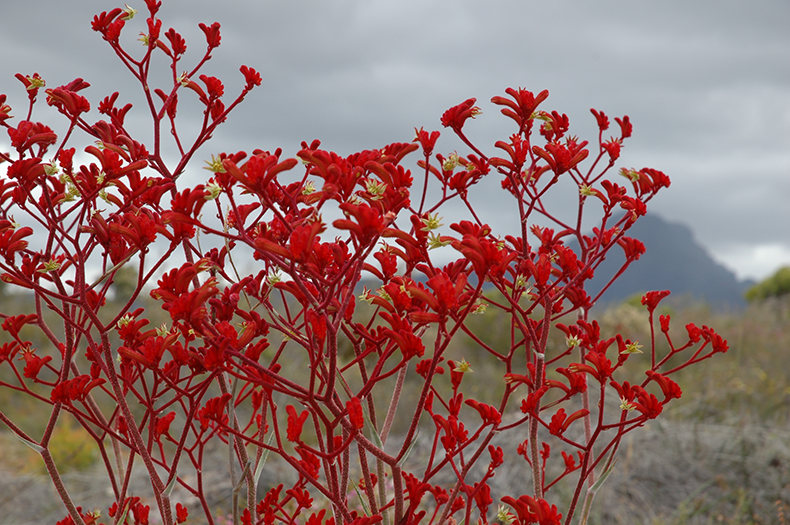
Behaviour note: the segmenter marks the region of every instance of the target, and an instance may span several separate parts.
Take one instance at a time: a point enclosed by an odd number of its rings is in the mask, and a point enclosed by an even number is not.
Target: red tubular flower
[[[19,337],[20,330],[27,324],[35,324],[38,318],[36,314],[20,314],[22,315],[10,316],[5,319],[2,324],[2,330],[6,332],[18,342],[22,343]]]
[[[497,409],[490,405],[484,404],[472,399],[465,400],[465,404],[475,409],[480,415],[484,426],[491,425],[498,425],[501,421],[501,415]]]
[[[603,111],[600,112],[596,110],[591,108],[590,110],[595,117],[600,131],[604,131],[609,128],[610,123],[608,118]]]
[[[145,0],[146,7],[149,11],[151,17],[155,16],[161,7],[162,3],[161,1],[153,0]]]
[[[663,402],[665,403],[671,399],[679,399],[682,395],[682,391],[677,383],[665,376],[652,370],[647,370],[645,373],[649,378],[658,383],[665,397]]]
[[[544,386],[529,394],[526,399],[522,400],[521,406],[520,408],[522,412],[526,414],[535,415],[535,411],[540,400],[543,395],[549,390],[549,386]]]
[[[20,347],[16,341],[11,343],[5,343],[0,346],[0,364],[4,361],[8,361],[12,360],[18,351]]]
[[[188,516],[188,512],[187,508],[180,503],[176,503],[176,519],[177,523],[185,523]]]
[[[155,46],[159,38],[161,30],[162,20],[150,17],[147,18],[148,34],[148,46]]]
[[[440,135],[440,131],[434,131],[429,133],[421,127],[418,131],[415,127],[415,137],[414,142],[419,142],[425,157],[429,157],[432,153],[436,142]]]
[[[589,150],[583,149],[587,142],[586,140],[579,144],[569,140],[566,145],[554,142],[547,144],[545,150],[537,146],[533,146],[533,153],[545,160],[555,174],[559,175],[572,169],[589,155]]]
[[[503,502],[513,507],[517,514],[519,519],[519,525],[528,525],[532,524],[545,525],[560,525],[562,517],[555,504],[550,506],[545,500],[541,499],[536,500],[528,495],[523,495],[516,499],[510,496],[506,496],[501,499]]]
[[[612,138],[608,141],[601,144],[601,148],[608,153],[611,163],[615,161],[619,158],[621,151],[622,144],[619,139]]]
[[[165,34],[165,36],[169,41],[171,45],[174,59],[178,59],[179,55],[184,54],[187,48],[186,43],[182,36],[171,27]]]
[[[303,425],[309,414],[307,410],[305,410],[299,415],[297,415],[296,410],[291,404],[286,407],[286,412],[288,413],[287,426],[287,440],[293,442],[301,442],[301,436]]]
[[[240,66],[240,71],[243,75],[245,79],[246,83],[245,90],[249,91],[255,86],[260,86],[262,82],[261,76],[256,70],[245,65]]]
[[[460,132],[464,125],[465,121],[469,118],[474,118],[482,112],[479,107],[475,106],[476,98],[471,98],[464,101],[464,102],[445,111],[441,118],[441,122],[444,127],[451,127],[455,132]]]
[[[648,417],[648,419],[654,419],[660,415],[663,409],[663,404],[659,402],[655,395],[647,393],[644,389],[639,388],[636,393],[636,402],[632,403],[639,412]]]
[[[364,203],[358,204],[353,204],[349,202],[341,203],[339,207],[347,217],[352,216],[357,220],[355,222],[349,219],[339,219],[333,222],[333,226],[339,229],[349,230],[359,243],[363,246],[367,246],[372,240],[380,235],[386,227],[385,219],[376,208],[373,208]]]
[[[199,78],[206,86],[206,92],[208,93],[209,101],[214,100],[220,98],[224,95],[224,86],[218,78],[211,76],[204,75],[200,75]]]
[[[533,120],[533,114],[540,103],[544,101],[549,95],[548,90],[544,90],[536,96],[531,92],[519,87],[518,91],[512,88],[507,88],[506,93],[512,97],[512,100],[500,96],[496,96],[491,99],[492,103],[506,107],[500,110],[502,114],[514,120],[519,126],[519,130],[522,131],[530,128]]]
[[[198,411],[198,418],[201,424],[202,431],[208,428],[210,422],[213,421],[223,425],[227,423],[229,417],[225,413],[225,408],[232,396],[229,392],[219,397],[212,398],[207,401],[205,406]]]
[[[645,294],[641,299],[641,303],[647,307],[649,314],[653,314],[653,313],[661,300],[670,295],[671,292],[668,289],[663,291],[650,291]]]
[[[408,360],[414,357],[421,357],[424,355],[425,349],[424,345],[421,339],[415,335],[409,330],[401,329],[396,332],[387,328],[384,333],[396,343],[400,349],[405,360]]]
[[[165,435],[165,436],[169,438],[169,430],[170,426],[174,420],[176,415],[175,411],[172,411],[162,417],[156,417],[155,421],[154,432],[154,437],[157,442],[161,443],[161,436]]]
[[[565,409],[561,408],[552,417],[549,426],[549,430],[551,434],[559,436],[564,433],[572,422],[589,414],[589,410],[585,409],[581,409],[566,417]]]
[[[13,116],[9,114],[12,109],[9,105],[6,104],[7,96],[4,94],[0,94],[0,124],[4,123],[6,119],[13,118]]]
[[[110,27],[117,18],[124,11],[120,8],[116,8],[108,12],[103,12],[99,15],[95,15],[91,25],[93,30],[101,33],[104,39],[112,42],[108,34]],[[117,41],[117,34],[114,40]]]
[[[17,230],[9,229],[0,234],[0,255],[4,256],[7,263],[13,265],[16,252],[19,252],[27,248],[28,242],[24,238],[33,235],[33,228],[26,226]]]
[[[296,227],[292,232],[289,239],[289,247],[291,255],[295,261],[304,262],[313,252],[313,247],[315,243],[317,234],[324,230],[322,223],[316,221],[311,223],[307,223]]]
[[[558,140],[563,137],[568,130],[570,125],[568,116],[565,114],[559,114],[556,110],[549,113],[540,111],[542,119],[546,121],[541,125],[540,132],[546,139],[549,142],[553,142]]]
[[[617,242],[618,245],[622,247],[627,261],[633,261],[638,260],[645,251],[645,247],[643,243],[637,239],[628,237],[622,237]]]
[[[556,381],[557,384],[551,383],[554,386],[558,386],[564,390],[567,396],[571,396],[577,393],[585,392],[587,388],[586,376],[581,373],[574,372],[566,368],[559,367],[556,371],[568,378],[569,386],[565,386],[562,382]]]
[[[621,119],[616,117],[615,120],[621,128],[621,138],[624,139],[630,137],[632,133],[632,125],[628,116],[626,115]]]
[[[729,348],[727,341],[709,327],[703,325],[701,332],[704,339],[711,344],[714,353],[726,353]]]
[[[583,459],[583,452],[578,451],[580,464],[576,466],[575,458],[572,454],[568,454],[564,451],[560,451],[562,456],[565,464],[565,472],[569,473],[574,471],[581,467],[581,463]]]
[[[8,128],[7,132],[11,141],[11,145],[21,153],[35,146],[39,146],[40,149],[39,156],[51,145],[57,141],[57,136],[52,129],[43,124],[24,120],[26,121],[20,121],[16,128]]]
[[[38,376],[41,370],[46,364],[52,360],[51,356],[40,357],[34,354],[32,350],[22,352],[20,359],[25,361],[26,365],[23,371],[23,375],[27,378],[37,381]]]
[[[63,114],[72,119],[78,118],[80,114],[90,111],[90,104],[86,98],[76,93],[75,90],[67,90],[65,86],[46,90],[48,106],[54,106]],[[81,82],[83,79],[76,79]]]
[[[594,377],[600,382],[603,383],[611,377],[613,370],[611,362],[603,353],[595,352],[589,352],[583,358],[593,364],[593,366],[577,363],[571,363],[568,368],[571,371],[575,373],[582,372],[588,373]]]
[[[701,329],[692,323],[688,323],[686,327],[689,337],[689,341],[695,343],[699,342],[702,333]]]
[[[139,503],[131,507],[132,513],[136,524],[143,525],[149,525],[149,520],[150,506]]]
[[[221,41],[220,29],[220,25],[218,22],[214,22],[210,27],[205,25],[204,23],[200,23],[199,27],[204,33],[206,37],[207,42],[209,51],[219,46]]]
[[[491,457],[491,461],[488,469],[490,473],[495,469],[503,464],[504,460],[504,453],[501,447],[497,446],[489,445],[488,450]]]

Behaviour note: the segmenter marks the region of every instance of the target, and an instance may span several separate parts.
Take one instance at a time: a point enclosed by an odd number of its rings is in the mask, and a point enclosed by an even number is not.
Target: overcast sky
[[[569,114],[572,133],[591,140],[597,135],[590,107],[605,111],[610,117],[630,115],[635,129],[617,166],[658,168],[671,176],[672,186],[650,204],[649,210],[671,221],[685,223],[713,256],[743,278],[763,278],[790,261],[790,4],[787,0],[639,1],[421,0],[211,0],[164,0],[159,15],[166,29],[174,26],[188,41],[187,61],[194,64],[206,46],[197,22],[221,22],[223,43],[204,72],[225,79],[227,97],[241,86],[240,64],[259,69],[264,82],[217,134],[211,152],[281,148],[293,156],[302,140],[322,139],[324,147],[346,154],[413,138],[415,126],[442,130],[439,119],[444,109],[475,96],[484,113],[466,125],[471,137],[488,151],[513,128],[488,100],[511,86],[552,93],[542,108]],[[102,0],[27,0],[4,2],[0,38],[0,93],[7,93],[16,117],[21,115],[25,96],[13,74],[39,72],[51,88],[83,76],[93,86],[85,93],[95,109],[102,97],[124,86],[121,99],[140,100],[132,80],[90,24],[93,15],[123,4]],[[132,42],[145,27],[145,2],[129,0],[142,14],[126,26],[126,40]],[[463,150],[455,141],[440,142],[437,151]],[[486,199],[494,218],[500,196]],[[7,149],[7,136],[1,136],[0,147]]]

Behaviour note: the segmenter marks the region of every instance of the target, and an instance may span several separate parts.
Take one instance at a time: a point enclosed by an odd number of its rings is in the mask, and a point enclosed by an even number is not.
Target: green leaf
[[[349,482],[350,481],[355,491],[366,516],[371,516],[371,513],[363,496],[361,492],[354,481],[349,478]]]
[[[177,472],[172,473],[172,479],[165,489],[164,488],[163,494],[164,496],[169,497],[176,483],[177,479]]]
[[[29,447],[35,451],[39,454],[41,454],[45,449],[39,445],[35,443],[24,438],[16,433],[12,431],[12,434]]]
[[[257,487],[257,485],[265,464],[267,460],[270,450],[268,449],[264,449],[262,454],[258,465],[254,474],[254,480]],[[276,434],[272,431],[269,436],[266,443],[266,444],[270,446]]]
[[[417,441],[420,434],[419,426],[413,438],[403,456],[398,462],[398,465],[402,467],[405,462],[408,458],[414,447]]]

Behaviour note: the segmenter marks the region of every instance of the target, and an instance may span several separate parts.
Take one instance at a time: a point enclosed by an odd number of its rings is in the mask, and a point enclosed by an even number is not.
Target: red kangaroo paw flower
[[[471,98],[464,101],[464,102],[445,111],[441,118],[441,122],[444,127],[450,127],[457,132],[463,128],[465,121],[469,118],[474,118],[482,112],[479,107],[475,106],[476,98]]]
[[[305,409],[301,414],[297,415],[296,410],[292,405],[287,405],[286,410],[288,415],[287,426],[287,440],[293,442],[301,442],[301,436],[303,425],[310,413]]]

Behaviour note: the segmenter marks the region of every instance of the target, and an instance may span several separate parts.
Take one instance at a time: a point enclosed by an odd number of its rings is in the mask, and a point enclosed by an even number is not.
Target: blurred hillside
[[[642,240],[647,250],[639,260],[632,264],[620,278],[606,291],[598,305],[609,305],[618,303],[636,294],[651,290],[671,290],[674,298],[684,297],[705,302],[715,311],[741,310],[745,307],[744,292],[754,283],[750,281],[739,281],[734,273],[715,261],[695,239],[690,228],[682,224],[668,221],[652,213],[639,219],[626,235]],[[596,276],[588,286],[588,291],[593,297],[604,287],[607,281],[620,268],[624,261],[623,250],[615,249],[596,271]]]

